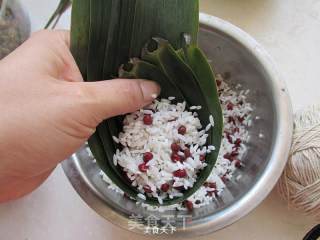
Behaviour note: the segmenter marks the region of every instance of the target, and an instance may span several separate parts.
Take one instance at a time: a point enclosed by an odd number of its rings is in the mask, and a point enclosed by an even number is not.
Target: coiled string
[[[287,201],[290,208],[300,210],[309,215],[315,216],[316,218],[320,220],[320,106],[312,106],[305,110],[295,113],[293,141],[287,165],[278,183],[278,190],[281,196]]]

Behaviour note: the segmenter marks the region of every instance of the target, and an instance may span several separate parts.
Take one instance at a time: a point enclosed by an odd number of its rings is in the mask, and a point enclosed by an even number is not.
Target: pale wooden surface
[[[320,60],[320,1],[314,0],[285,0],[267,0],[263,1],[251,0],[201,0],[201,10],[229,21],[245,30],[258,40],[271,54],[285,78],[293,100],[294,110],[320,100],[318,90],[320,86],[318,79],[320,72],[319,64]],[[128,239],[137,240],[146,238],[132,234],[115,227],[100,217],[87,206],[74,191],[59,167],[49,179],[37,191],[22,199],[11,203],[0,205],[0,238],[7,240],[59,240],[83,240]],[[296,212],[288,211],[284,202],[283,203],[274,191],[260,206],[245,218],[233,225],[209,236],[198,238],[212,240],[256,239],[267,240],[272,239],[283,240],[300,239],[316,222]],[[27,5],[31,16],[34,30],[41,28],[58,0],[22,0]],[[69,13],[62,20],[60,26],[68,27]]]

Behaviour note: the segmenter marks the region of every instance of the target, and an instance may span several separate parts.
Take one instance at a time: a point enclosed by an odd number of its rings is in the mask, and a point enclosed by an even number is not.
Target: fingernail
[[[159,96],[161,90],[160,86],[156,83],[152,81],[147,81],[143,80],[139,82],[143,93],[144,100],[149,102],[152,101]]]

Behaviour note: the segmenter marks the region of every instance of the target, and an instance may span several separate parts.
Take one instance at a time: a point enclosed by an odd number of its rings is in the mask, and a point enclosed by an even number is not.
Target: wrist
[[[0,179],[0,203],[1,203],[17,199],[22,197],[30,193],[38,187],[47,179],[54,169],[51,169],[39,175],[29,178],[25,178],[9,176],[1,176]]]

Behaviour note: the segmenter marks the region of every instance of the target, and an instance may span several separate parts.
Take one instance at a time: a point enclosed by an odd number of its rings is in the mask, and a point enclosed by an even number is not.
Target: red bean
[[[188,158],[192,156],[190,150],[191,149],[186,148],[184,151],[185,158]]]
[[[228,140],[228,142],[232,144],[233,142],[231,135],[229,134],[230,133],[226,134],[226,136]]]
[[[238,138],[237,140],[236,138],[235,145],[239,147],[242,142],[241,139]]]
[[[235,156],[234,158],[231,154],[227,153],[222,157],[232,162],[233,161],[235,160]]]
[[[153,154],[151,152],[148,152],[144,153],[143,157],[143,161],[146,163],[150,161],[152,158],[153,160]]]
[[[151,187],[149,185],[145,185],[143,188],[144,192],[147,193],[152,193]]]
[[[207,191],[207,195],[211,197],[212,197],[212,196],[217,194],[217,190],[213,190],[215,191]]]
[[[235,163],[235,167],[240,168],[242,167],[241,161],[240,160],[236,160]]]
[[[163,192],[167,192],[169,190],[170,186],[168,183],[165,183],[161,185],[161,189]]]
[[[191,201],[187,200],[184,202],[185,207],[190,211],[194,210],[193,209],[193,203]]]
[[[244,121],[245,117],[242,117],[238,116],[237,118],[240,123],[242,123]]]
[[[186,127],[182,125],[182,127],[181,125],[178,129],[178,133],[182,135],[186,135],[185,134],[187,130]]]
[[[235,119],[231,116],[229,116],[228,119],[228,123],[232,123],[235,124]]]
[[[216,189],[216,183],[214,182],[208,182],[208,187],[214,189]]]
[[[153,119],[151,115],[149,114],[145,114],[147,115],[144,115],[143,121],[145,125],[152,125],[153,121]]]
[[[147,163],[143,163],[138,166],[138,167],[141,172],[148,172],[146,171],[150,168],[145,164]]]
[[[224,175],[220,177],[223,182],[226,183],[228,180],[226,176]]]
[[[171,159],[173,162],[177,162],[181,161],[181,157],[176,153],[174,153],[171,155]]]
[[[234,105],[230,102],[227,104],[227,110],[233,110]]]
[[[230,153],[231,157],[237,157],[239,154],[239,152],[235,150],[233,151],[232,151],[231,155]]]
[[[172,143],[171,146],[171,150],[174,152],[178,152],[180,150],[180,146],[176,143]]]
[[[183,178],[187,176],[187,173],[185,169],[181,169],[174,171],[173,174],[175,177]]]

